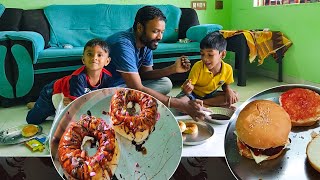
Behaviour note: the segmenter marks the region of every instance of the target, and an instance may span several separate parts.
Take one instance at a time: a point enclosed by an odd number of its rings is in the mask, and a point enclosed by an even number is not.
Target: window
[[[311,3],[320,2],[320,0],[254,0],[254,4],[255,8],[257,6],[266,6],[279,5],[294,4]]]

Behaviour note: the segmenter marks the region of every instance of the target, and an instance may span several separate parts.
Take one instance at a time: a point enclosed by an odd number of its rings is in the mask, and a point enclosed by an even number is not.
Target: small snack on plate
[[[187,134],[194,134],[198,133],[198,128],[197,124],[191,122],[187,122],[185,123],[186,125],[186,130],[182,132],[184,133]]]
[[[179,127],[181,132],[184,132],[186,129],[186,124],[182,121],[178,121]]]
[[[310,126],[316,123],[320,118],[320,95],[317,93],[309,89],[299,88],[296,88],[289,90],[281,94],[279,98],[280,105],[284,108],[289,115],[292,123],[292,126]]]
[[[316,135],[318,136],[313,137],[311,141],[308,144],[306,149],[306,153],[307,155],[308,161],[313,168],[319,172],[320,172],[320,135]]]
[[[22,136],[25,137],[29,137],[33,136],[38,133],[39,129],[37,125],[29,124],[24,127],[23,128],[21,132]]]

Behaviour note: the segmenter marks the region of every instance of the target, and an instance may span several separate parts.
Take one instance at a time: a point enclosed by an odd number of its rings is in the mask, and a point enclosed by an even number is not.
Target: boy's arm
[[[238,102],[238,96],[236,92],[232,90],[230,86],[229,85],[225,83],[225,84],[222,85],[222,89],[225,93],[226,94],[225,97],[226,102],[230,105],[235,103]]]
[[[175,63],[167,67],[160,69],[153,69],[152,66],[141,66],[139,70],[140,76],[142,80],[155,79],[156,79],[168,76],[172,74],[178,73],[182,73],[186,72],[190,70],[191,63],[190,62],[186,56],[180,56],[175,62]]]
[[[191,82],[191,79],[187,79],[183,84],[181,87],[183,92],[185,92],[183,93],[187,95],[191,94],[194,88],[194,87]]]
[[[191,94],[192,90],[193,92],[194,86],[197,82],[199,77],[200,70],[199,69],[199,63],[195,63],[193,67],[192,67],[187,79],[186,80],[181,86],[182,91],[187,95]]]
[[[85,92],[86,90],[87,89],[85,76],[73,76],[69,81],[69,93],[64,93],[65,98],[67,98],[71,99],[71,101],[75,100],[77,98],[88,92]]]

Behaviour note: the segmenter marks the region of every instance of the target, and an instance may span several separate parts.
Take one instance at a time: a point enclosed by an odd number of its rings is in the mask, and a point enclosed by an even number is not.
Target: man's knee
[[[168,77],[164,77],[156,80],[152,80],[144,81],[143,84],[144,86],[154,90],[160,93],[165,95],[169,93],[171,90],[173,86],[171,81]]]
[[[163,83],[162,87],[163,85],[162,90],[163,88],[162,92],[163,90],[162,94],[166,94],[165,95],[169,93],[172,89],[173,85],[171,80],[167,77],[164,77],[159,80],[163,81]]]

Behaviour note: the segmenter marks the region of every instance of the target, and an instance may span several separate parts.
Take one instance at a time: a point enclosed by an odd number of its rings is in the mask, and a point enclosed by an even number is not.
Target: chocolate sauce
[[[230,118],[230,117],[225,115],[219,114],[212,114],[209,116],[213,119],[220,120],[229,120]]]
[[[109,115],[109,112],[103,111],[102,110],[102,114],[105,115]]]
[[[90,110],[88,110],[87,113],[87,115],[91,116],[92,114]]]
[[[142,146],[145,142],[144,140],[141,144],[138,144],[134,141],[132,141],[132,144],[136,146],[135,147],[136,151],[141,152],[142,152],[143,155],[147,154],[147,149],[146,148]]]

